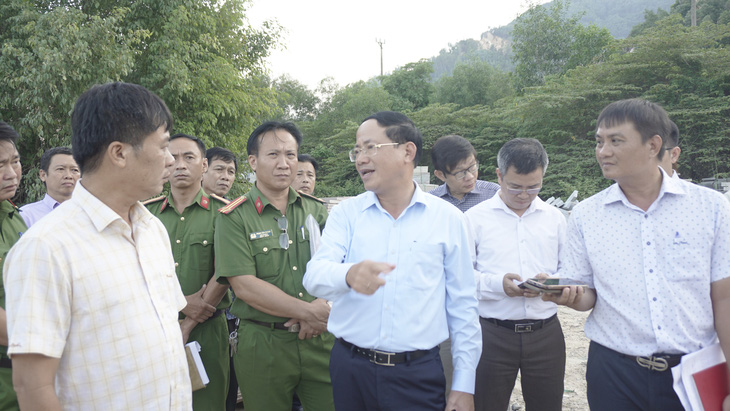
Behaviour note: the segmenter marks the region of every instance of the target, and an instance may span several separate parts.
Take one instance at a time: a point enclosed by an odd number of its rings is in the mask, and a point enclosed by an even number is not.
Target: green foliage
[[[423,108],[429,104],[431,96],[433,92],[433,86],[430,82],[430,77],[433,70],[433,62],[426,60],[419,61],[406,64],[403,68],[396,69],[391,75],[382,77],[382,82],[383,88],[394,98],[394,109],[400,111]]]
[[[494,68],[489,64],[479,60],[473,60],[456,66],[452,76],[446,76],[439,79],[435,85],[435,103],[454,103],[462,107],[468,107],[478,105],[490,105],[501,98],[511,95],[513,89],[510,84],[510,79],[509,75]]]
[[[554,0],[550,7],[537,5],[531,8],[517,19],[513,31],[514,41],[513,45],[515,66],[515,85],[518,90],[533,86],[544,84],[547,76],[564,74],[571,69],[591,62],[614,40],[608,31],[594,26],[585,27],[579,23],[579,16],[568,17],[567,10],[569,4],[559,0]]]
[[[15,127],[21,135],[20,150],[28,175],[36,175],[38,158],[45,149],[70,143],[70,114],[76,98],[93,84],[115,81],[125,81],[141,84],[159,95],[169,105],[175,120],[175,131],[198,135],[209,145],[225,146],[235,152],[243,152],[247,136],[257,124],[277,114],[276,93],[264,78],[264,59],[278,41],[279,27],[267,23],[262,30],[254,30],[246,24],[245,9],[248,0],[212,1],[191,0],[89,1],[47,1],[7,0],[0,5],[0,42],[3,48],[0,57],[0,117]],[[25,178],[19,202],[34,201],[44,192],[38,180]]]
[[[493,47],[488,49],[483,49],[479,41],[472,39],[466,39],[453,44],[449,44],[449,48],[440,50],[439,55],[431,58],[433,65],[434,71],[431,77],[432,81],[436,81],[445,76],[451,76],[458,65],[470,63],[474,61],[480,61],[500,70],[505,71],[512,71],[514,67],[511,48],[501,49],[497,49]],[[493,34],[499,36],[494,30]],[[499,37],[506,38],[504,35]]]
[[[317,116],[321,102],[319,97],[305,85],[287,75],[283,75],[275,80],[272,85],[277,92],[277,98],[278,106],[283,109],[283,119],[288,120],[313,120]]]

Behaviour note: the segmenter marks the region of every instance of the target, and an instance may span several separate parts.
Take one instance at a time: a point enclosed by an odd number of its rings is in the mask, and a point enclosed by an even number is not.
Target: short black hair
[[[370,116],[364,119],[361,124],[371,119],[376,120],[379,125],[385,128],[386,136],[395,143],[400,143],[413,142],[417,149],[414,159],[414,167],[419,163],[422,152],[423,139],[420,132],[409,118],[402,113],[390,111],[381,111]]]
[[[233,162],[235,170],[238,171],[238,162],[236,157],[233,152],[227,149],[220,147],[212,147],[207,150],[205,155],[207,159],[210,166],[214,160],[220,160],[226,163]]]
[[[56,155],[73,155],[71,149],[67,147],[54,147],[45,151],[41,157],[40,162],[40,169],[47,173],[49,172],[49,168],[53,157]]]
[[[450,173],[461,162],[473,155],[476,160],[476,150],[470,142],[462,136],[456,135],[449,135],[438,138],[432,147],[431,158],[434,170],[438,170],[444,173]]]
[[[318,172],[318,163],[315,159],[314,157],[309,154],[299,154],[298,157],[298,162],[306,162],[311,163],[316,173],[317,170]]]
[[[9,141],[15,146],[17,145],[17,141],[19,138],[17,131],[11,126],[4,121],[0,121],[0,141]]]
[[[498,167],[502,175],[507,174],[509,167],[514,167],[517,174],[528,174],[533,172],[540,167],[544,175],[549,162],[546,151],[543,146],[538,140],[530,138],[515,138],[504,144],[498,153]]]
[[[605,107],[601,112],[597,121],[597,127],[609,127],[618,126],[628,122],[632,123],[642,138],[642,143],[645,143],[655,135],[659,135],[662,139],[662,146],[666,148],[666,142],[670,136],[671,132],[670,120],[665,110],[659,105],[650,101],[641,99],[626,99],[614,102]],[[664,150],[660,150],[656,157],[660,160],[663,158]]]
[[[302,141],[302,134],[293,122],[267,121],[256,128],[251,134],[247,142],[247,155],[258,155],[258,149],[261,137],[269,131],[284,130],[290,133],[294,137],[298,149]]]
[[[145,138],[163,126],[167,132],[173,127],[172,115],[163,100],[153,93],[140,85],[120,82],[113,82],[93,86],[77,99],[72,113],[72,139],[73,155],[82,173],[92,172],[99,167],[104,152],[109,145],[116,141],[132,145],[136,149],[141,148]]]
[[[201,154],[201,157],[205,157],[206,153],[206,148],[205,144],[202,140],[197,137],[190,135],[182,133],[178,133],[170,137],[170,141],[180,138],[185,138],[195,142],[199,149]]]

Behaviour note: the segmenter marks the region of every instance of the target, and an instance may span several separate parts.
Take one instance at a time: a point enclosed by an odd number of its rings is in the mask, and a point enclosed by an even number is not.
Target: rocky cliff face
[[[507,51],[510,47],[512,43],[508,40],[497,36],[490,32],[485,32],[484,34],[483,32],[479,41],[480,45],[480,48],[487,50],[493,48],[497,50],[502,50]]]

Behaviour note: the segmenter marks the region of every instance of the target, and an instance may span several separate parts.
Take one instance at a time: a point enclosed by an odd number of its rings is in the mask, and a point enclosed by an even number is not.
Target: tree
[[[533,6],[516,20],[513,32],[514,41],[513,46],[515,66],[515,85],[518,90],[543,84],[547,76],[564,74],[570,69],[590,63],[612,42],[613,38],[608,30],[594,26],[584,27],[579,23],[580,15],[568,17],[567,12],[570,3],[556,0],[550,6],[544,5]]]
[[[490,64],[477,60],[473,60],[462,64],[457,65],[454,69],[453,75],[439,79],[435,85],[435,95],[434,100],[439,103],[454,103],[462,107],[467,107],[477,105],[489,105],[502,98],[511,94],[512,90],[509,75],[494,68]]]
[[[284,113],[284,119],[289,120],[313,120],[317,115],[321,101],[317,95],[305,85],[287,75],[283,75],[273,81],[272,86],[277,92],[277,100]]]
[[[259,31],[245,24],[245,6],[249,0],[139,0],[114,1],[106,0],[42,1],[9,0],[0,5],[0,42],[3,48],[0,57],[0,117],[17,128],[22,137],[21,157],[26,166],[35,164],[45,148],[70,144],[70,114],[77,97],[91,85],[111,81],[125,81],[143,85],[160,96],[169,106],[175,120],[175,131],[197,135],[209,144],[223,145],[235,152],[243,152],[248,134],[263,119],[273,116],[277,110],[275,92],[264,78],[264,59],[278,41],[279,27],[268,23]],[[36,182],[21,193],[20,201],[34,201],[43,192],[40,183]]]
[[[428,60],[422,60],[406,64],[404,67],[395,70],[392,74],[382,77],[383,88],[394,98],[394,109],[398,111],[402,111],[410,109],[419,109],[428,105],[433,91],[433,86],[430,81],[430,76],[433,71],[433,63]]]

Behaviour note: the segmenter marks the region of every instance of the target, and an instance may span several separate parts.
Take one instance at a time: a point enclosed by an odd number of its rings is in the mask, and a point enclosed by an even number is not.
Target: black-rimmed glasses
[[[282,232],[279,237],[279,244],[282,249],[288,250],[289,244],[289,238],[287,230],[288,226],[288,221],[285,216],[282,216],[276,220],[278,224],[278,227]]]
[[[478,167],[478,163],[474,163],[473,165],[463,170],[459,171],[455,173],[448,173],[446,174],[451,174],[453,176],[458,180],[462,180],[467,177],[466,176],[467,172],[468,173],[473,176],[477,176]]]

